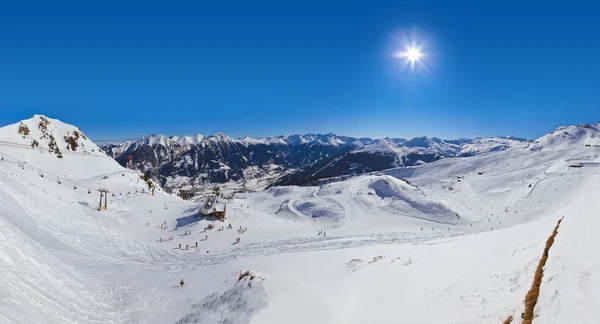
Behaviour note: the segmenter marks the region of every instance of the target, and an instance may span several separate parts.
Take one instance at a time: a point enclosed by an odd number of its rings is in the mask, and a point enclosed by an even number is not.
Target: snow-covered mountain
[[[600,146],[600,122],[593,124],[585,124],[566,126],[560,127],[550,133],[543,136],[525,147],[533,150],[558,149],[563,149],[575,146]]]
[[[11,156],[22,156],[21,162],[28,163],[33,167],[40,167],[44,170],[60,175],[65,170],[72,169],[71,174],[77,177],[84,177],[89,176],[94,172],[115,172],[123,168],[111,158],[82,132],[78,127],[64,123],[59,120],[49,118],[43,115],[35,115],[30,118],[14,124],[5,126],[0,128],[0,146],[3,158],[10,159]],[[95,170],[84,167],[89,163],[95,160]]]
[[[118,144],[108,144],[101,146],[123,166],[127,163],[129,154],[133,155],[134,165],[144,171],[149,171],[166,186],[174,188],[184,185],[203,185],[268,177],[275,178],[285,175],[276,184],[303,184],[318,178],[383,170],[391,167],[416,165],[430,162],[449,157],[470,156],[509,148],[520,144],[526,140],[511,138],[489,138],[446,140],[437,138],[419,137],[408,140],[399,138],[374,139],[349,137],[332,134],[313,134],[257,138],[246,138],[235,139],[220,133],[211,136],[198,135],[191,137],[167,137],[163,135],[154,135],[135,141]]]
[[[33,148],[37,148],[46,149],[53,152],[58,156],[62,152],[68,151],[89,154],[93,153],[97,154],[101,153],[98,147],[82,133],[80,129],[74,126],[66,124],[58,120],[49,118],[43,115],[34,115],[29,119],[10,125],[0,128],[0,137],[3,142],[9,144],[16,146],[29,146]]]

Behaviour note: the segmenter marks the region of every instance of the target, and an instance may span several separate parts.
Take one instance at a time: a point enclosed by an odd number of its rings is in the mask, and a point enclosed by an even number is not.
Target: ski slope
[[[595,232],[600,188],[600,148],[587,144],[598,134],[592,128],[581,132],[568,131],[582,137],[567,145],[560,141],[538,141],[542,149],[523,146],[473,157],[446,159],[417,167],[390,170],[382,175],[366,175],[317,187],[274,187],[259,193],[237,195],[227,203],[227,223],[199,217],[200,202],[185,201],[159,190],[152,196],[138,172],[124,169],[104,154],[92,154],[93,143],[84,143],[90,154],[65,154],[61,160],[47,150],[22,146],[0,146],[0,277],[0,323],[449,323],[500,323],[512,314],[518,324],[525,299],[547,239],[559,218],[564,218],[546,264],[534,323],[595,323],[594,307],[600,300],[600,266],[593,253],[599,239]],[[73,127],[56,120],[50,120],[56,138],[62,138]],[[31,141],[2,128],[2,141],[22,144]],[[108,210],[98,211],[99,188],[109,189]],[[249,270],[252,274],[237,281],[240,273]],[[204,229],[211,223],[216,229]]]

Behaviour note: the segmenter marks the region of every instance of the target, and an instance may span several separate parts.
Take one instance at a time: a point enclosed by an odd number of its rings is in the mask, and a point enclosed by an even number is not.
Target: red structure
[[[128,166],[129,169],[133,169],[133,156],[134,155],[130,154],[128,156],[129,159]]]

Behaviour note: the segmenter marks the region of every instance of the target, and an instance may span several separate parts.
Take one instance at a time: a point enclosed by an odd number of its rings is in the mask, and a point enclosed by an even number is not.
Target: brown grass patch
[[[47,132],[48,125],[50,124],[49,120],[46,117],[42,116],[40,117],[40,121],[38,125],[38,128],[41,130],[42,134],[41,138],[47,138],[48,135]]]
[[[79,144],[77,138],[76,138],[72,136],[64,136],[64,139],[67,144],[67,150],[69,150],[76,151]]]
[[[19,134],[23,136],[23,138],[25,138],[30,134],[30,130],[29,129],[25,124],[21,123],[19,126],[18,133]]]
[[[525,298],[525,310],[523,314],[523,319],[522,324],[532,324],[534,317],[534,309],[537,303],[541,284],[544,272],[543,269],[547,261],[550,247],[553,245],[555,238],[558,232],[558,229],[562,220],[562,217],[557,223],[552,234],[550,236],[546,242],[545,248],[535,273],[534,278],[531,289],[530,289]]]

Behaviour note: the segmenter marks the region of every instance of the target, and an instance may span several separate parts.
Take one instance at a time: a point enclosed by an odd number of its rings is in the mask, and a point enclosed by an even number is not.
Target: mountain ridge
[[[232,181],[236,182],[267,178],[269,185],[297,185],[310,184],[321,178],[365,173],[406,166],[416,166],[447,158],[472,156],[514,148],[534,150],[558,149],[572,145],[600,146],[600,123],[562,126],[536,140],[530,140],[509,136],[446,140],[435,137],[420,136],[409,139],[388,137],[379,139],[342,136],[331,133],[323,134],[316,133],[251,138],[253,137],[233,138],[221,132],[213,135],[169,136],[154,134],[121,143],[101,144],[97,146],[81,132],[79,128],[42,115],[35,115],[31,118],[1,128],[0,135],[17,145],[44,148],[57,154],[66,152],[76,154],[106,154],[123,166],[127,165],[131,153],[136,169],[148,173],[166,188],[174,190],[184,187],[204,187]],[[60,128],[53,137],[52,131],[43,132],[41,124],[50,125],[50,129]],[[17,134],[27,128],[31,135]]]
[[[160,134],[146,136],[136,141],[129,141],[118,144],[106,144],[100,145],[107,153],[124,166],[128,161],[127,155],[133,155],[136,167],[150,172],[168,187],[178,187],[184,183],[193,186],[232,181],[240,181],[265,177],[282,178],[273,183],[282,185],[302,184],[312,180],[316,177],[324,177],[378,171],[386,168],[427,163],[443,158],[474,155],[496,150],[502,150],[519,144],[527,140],[508,136],[504,137],[446,140],[435,137],[389,138],[376,139],[365,137],[360,138],[333,134],[312,133],[252,138],[253,137],[233,138],[223,133],[217,133],[213,135],[175,136],[167,136]]]

